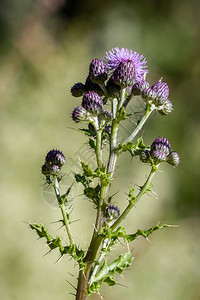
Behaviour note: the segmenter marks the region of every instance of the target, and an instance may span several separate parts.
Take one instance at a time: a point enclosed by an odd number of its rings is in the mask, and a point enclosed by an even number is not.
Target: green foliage
[[[89,140],[89,144],[92,150],[96,151],[96,145],[95,141],[91,138]]]
[[[90,199],[91,199],[95,206],[97,207],[99,202],[101,189],[100,185],[99,184],[94,188],[90,187],[86,187],[84,190],[84,195]]]
[[[88,287],[88,293],[86,294],[90,295],[91,293],[95,293],[100,290],[101,285],[102,287],[103,282],[105,282],[110,286],[112,286],[116,284],[116,282],[114,278],[116,273],[116,272],[120,274],[124,271],[123,270],[130,266],[133,259],[133,258],[130,252],[121,255],[111,263],[107,265],[107,261],[105,260],[99,271],[96,275],[93,280]]]
[[[30,227],[38,233],[39,238],[45,238],[48,246],[49,246],[50,250],[50,251],[56,248],[58,248],[62,256],[65,254],[68,254],[72,256],[79,264],[82,263],[84,255],[84,251],[83,250],[79,250],[74,244],[70,244],[69,246],[63,246],[61,243],[61,238],[59,237],[54,238],[48,233],[46,229],[42,224],[39,225],[35,223],[33,224],[29,224]]]
[[[134,240],[139,236],[144,236],[142,237],[147,238],[150,234],[156,230],[163,229],[163,228],[172,227],[172,225],[162,224],[164,225],[157,225],[145,230],[138,229],[136,233],[132,234],[127,234],[125,228],[123,227],[118,227],[118,229],[114,231],[111,228],[103,229],[101,233],[104,239],[108,238],[110,240],[110,244],[113,245],[117,239],[118,240],[119,238],[123,238],[124,241],[128,243]]]
[[[148,238],[149,235],[153,232],[157,230],[169,227],[173,227],[170,225],[165,224],[161,225],[157,225],[152,227],[147,230],[144,230],[138,229],[136,233],[128,235],[126,235],[124,236],[124,240],[129,243],[130,242],[134,240],[139,236],[143,236],[144,238]]]
[[[87,129],[82,129],[78,128],[80,129],[76,130],[86,135],[87,136],[94,137],[95,135],[95,131]]]
[[[129,151],[132,156],[136,156],[141,154],[140,153],[146,149],[150,150],[148,149],[151,148],[144,145],[142,137],[140,137],[137,141],[136,145],[131,142],[130,141],[125,144],[122,144],[122,143],[118,145],[118,146],[115,150],[117,154],[120,154],[124,152]]]
[[[90,168],[88,164],[86,164],[83,162],[81,162],[81,164],[83,171],[85,177],[93,178],[99,178],[103,186],[104,185],[108,185],[110,182],[110,174],[107,174],[107,167],[98,168],[94,171]]]

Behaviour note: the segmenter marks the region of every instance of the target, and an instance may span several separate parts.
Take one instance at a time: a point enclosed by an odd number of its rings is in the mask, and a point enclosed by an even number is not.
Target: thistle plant
[[[146,230],[140,228],[134,233],[127,232],[123,224],[124,220],[144,194],[151,192],[153,178],[162,163],[166,163],[174,167],[178,166],[180,161],[178,153],[172,150],[169,140],[164,137],[158,137],[149,145],[145,145],[142,138],[138,136],[150,115],[155,112],[164,116],[172,112],[173,106],[169,98],[169,85],[160,79],[151,86],[145,78],[148,72],[145,58],[132,50],[115,48],[105,54],[104,59],[93,59],[89,67],[89,73],[85,83],[76,83],[71,89],[71,94],[75,97],[82,97],[80,104],[72,111],[72,118],[77,124],[82,126],[79,132],[85,134],[88,142],[88,146],[94,154],[96,167],[92,168],[87,162],[80,161],[80,172],[74,175],[75,184],[82,185],[84,197],[93,202],[96,219],[90,242],[87,250],[83,250],[74,239],[70,210],[69,197],[72,187],[68,188],[63,195],[60,191],[60,183],[64,177],[63,171],[65,162],[65,155],[59,150],[52,150],[47,153],[42,169],[45,181],[49,186],[53,187],[62,217],[60,221],[65,228],[68,239],[64,245],[60,237],[52,237],[42,224],[30,224],[31,228],[35,230],[40,238],[44,238],[51,251],[57,248],[61,256],[68,255],[72,257],[79,266],[79,271],[77,275],[78,281],[75,296],[77,300],[83,300],[91,294],[99,292],[103,282],[111,286],[116,284],[115,277],[116,273],[121,273],[132,264],[133,257],[130,251],[124,252],[110,262],[109,255],[113,247],[118,245],[120,241],[126,244],[131,243],[139,236],[147,238],[153,231],[171,226],[166,224],[154,226]],[[128,196],[128,205],[122,212],[113,201],[113,195],[109,192],[115,178],[116,163],[119,156],[126,152],[149,166],[149,174],[144,181],[143,185],[136,189],[135,186],[131,186],[129,191],[125,191]],[[128,137],[120,138],[118,132],[126,119],[135,113],[127,114],[127,108],[136,96],[140,96],[144,105],[142,116]],[[104,154],[107,148],[109,155]]]

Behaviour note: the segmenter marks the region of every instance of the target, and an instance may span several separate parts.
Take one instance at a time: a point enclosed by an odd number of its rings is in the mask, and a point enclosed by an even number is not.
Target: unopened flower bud
[[[75,83],[71,89],[71,94],[75,97],[79,97],[83,96],[86,91],[85,89],[85,85],[81,83],[76,83],[76,85]]]
[[[168,156],[167,158],[167,162],[173,166],[175,167],[179,165],[180,161],[180,159],[179,155],[176,151],[172,151]]]
[[[152,144],[151,147],[151,153],[152,153],[157,150],[160,150],[166,154],[167,157],[171,151],[171,147],[170,142],[166,139],[168,138],[162,137],[158,137],[160,138],[155,139]]]
[[[165,100],[164,104],[158,109],[158,112],[162,115],[166,115],[172,112],[173,108],[172,102],[169,100]]]
[[[141,93],[144,100],[148,102],[149,101],[154,101],[156,98],[156,92],[154,91],[150,88],[145,88]]]
[[[72,113],[72,119],[77,123],[82,121],[87,120],[87,113],[86,109],[81,106],[77,106]]]
[[[108,75],[108,69],[103,60],[95,59],[93,59],[90,65],[89,70],[89,74],[91,81],[95,84],[102,84],[107,79]]]
[[[151,157],[154,161],[156,163],[166,161],[167,156],[165,152],[161,150],[156,150],[151,152]]]
[[[149,162],[150,160],[150,152],[147,150],[145,150],[141,152],[140,155],[140,160],[145,163]]]
[[[119,217],[120,213],[120,211],[118,207],[114,205],[110,204],[109,204],[106,209],[105,214],[106,218],[110,219],[108,220],[117,219]]]
[[[82,107],[86,109],[89,112],[93,114],[97,114],[101,113],[101,112],[103,108],[103,102],[98,94],[92,91],[93,92],[90,92],[86,93],[83,97],[82,103]]]
[[[134,62],[131,60],[127,60],[129,61],[124,61],[120,62],[118,66],[114,72],[113,75],[114,82],[118,85],[123,88],[128,86],[132,86],[133,85],[135,81],[134,70]]]
[[[137,82],[133,85],[131,93],[133,94],[131,95],[140,95],[144,90],[149,88],[149,83],[145,80],[141,80],[143,81]]]
[[[49,151],[46,156],[45,160],[47,165],[48,166],[46,167],[55,165],[59,167],[59,168],[63,166],[65,163],[66,162],[65,157],[61,151],[60,150],[56,150],[52,149],[54,150]]]
[[[103,110],[101,114],[101,118],[105,120],[107,122],[111,121],[112,119],[112,112],[111,112],[108,110]]]
[[[159,81],[155,83],[154,84],[151,88],[156,94],[156,99],[159,100],[167,100],[169,96],[169,88],[167,83],[160,81]]]

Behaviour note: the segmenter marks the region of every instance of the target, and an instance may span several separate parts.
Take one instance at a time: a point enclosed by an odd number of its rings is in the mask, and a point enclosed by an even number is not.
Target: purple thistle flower
[[[105,215],[109,220],[116,219],[119,217],[120,213],[120,211],[118,207],[114,205],[110,204],[109,204],[106,209],[105,214]]]
[[[93,92],[89,92],[84,95],[82,101],[82,107],[86,109],[89,112],[93,114],[97,114],[101,113],[101,112],[103,108],[103,102],[99,95],[96,93],[92,91]]]
[[[83,121],[87,119],[87,113],[85,109],[86,108],[84,108],[81,106],[77,106],[72,113],[72,119],[77,123],[81,121]]]
[[[53,165],[57,165],[58,167],[62,167],[65,163],[66,162],[64,154],[59,150],[56,150],[52,149],[54,150],[49,151],[46,156],[45,160],[47,164],[48,165],[52,166]]]
[[[149,83],[145,80],[141,80],[143,81],[137,82],[135,83],[132,88],[132,94],[135,95],[140,95],[146,88],[146,91],[149,87]]]
[[[151,153],[153,153],[155,151],[159,150],[163,151],[166,155],[170,155],[169,154],[171,151],[171,147],[170,143],[167,138],[163,137],[158,137],[160,138],[155,139],[152,144],[151,147]]]
[[[129,60],[128,61],[124,61],[120,62],[118,66],[115,70],[112,76],[113,79],[116,84],[123,88],[124,87],[131,86],[134,84],[135,80],[135,70],[133,61]]]
[[[141,152],[140,155],[140,160],[145,163],[149,162],[150,160],[150,152],[147,150],[145,150]]]
[[[180,159],[179,155],[176,151],[172,151],[168,156],[167,158],[167,162],[173,166],[175,167],[179,165],[180,161]]]
[[[103,110],[101,114],[102,119],[103,119],[107,122],[111,121],[112,119],[112,112],[108,110]]]
[[[57,165],[53,165],[45,163],[44,165],[43,163],[41,170],[43,175],[47,176],[52,175],[58,175],[58,174],[60,171],[60,167]]]
[[[152,152],[151,155],[151,156],[154,161],[154,162],[158,163],[159,162],[166,161],[167,156],[165,152],[161,150],[156,150]]]
[[[167,83],[163,82],[161,80],[155,83],[154,84],[151,88],[156,94],[157,96],[156,95],[157,100],[163,101],[168,100],[169,94],[169,88]],[[162,104],[161,102],[160,104]]]
[[[158,112],[162,115],[166,115],[172,112],[173,108],[173,105],[171,101],[170,100],[166,100],[162,106],[158,108]]]
[[[143,98],[148,102],[149,100],[152,101],[150,100],[155,100],[157,95],[155,91],[154,91],[150,88],[144,88],[142,92],[141,93]]]
[[[84,95],[85,91],[85,85],[79,82],[79,83],[74,84],[72,88],[71,89],[71,94],[75,97],[80,97]]]
[[[121,50],[117,47],[110,51],[106,52],[106,56],[104,57],[104,61],[107,65],[109,70],[114,72],[121,62],[131,61],[133,62],[134,70],[134,77],[135,81],[139,81],[144,80],[144,76],[149,71],[145,69],[147,68],[146,64],[147,62],[143,55],[140,55],[136,52],[123,48]]]
[[[107,79],[108,75],[108,69],[103,60],[95,59],[93,59],[90,65],[89,70],[89,74],[91,81],[95,84],[103,84],[103,82]]]

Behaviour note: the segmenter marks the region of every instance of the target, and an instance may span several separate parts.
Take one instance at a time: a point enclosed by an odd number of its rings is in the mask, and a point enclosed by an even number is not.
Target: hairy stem
[[[99,129],[97,130],[96,131],[96,156],[98,168],[101,168],[103,166],[102,155],[102,140],[101,142],[102,131],[103,130]]]
[[[69,220],[68,219],[66,213],[66,208],[64,203],[62,202],[60,194],[59,184],[56,175],[54,178],[54,189],[59,205],[62,214],[63,220],[67,233],[70,243],[70,244],[74,244],[74,242],[70,228]]]

